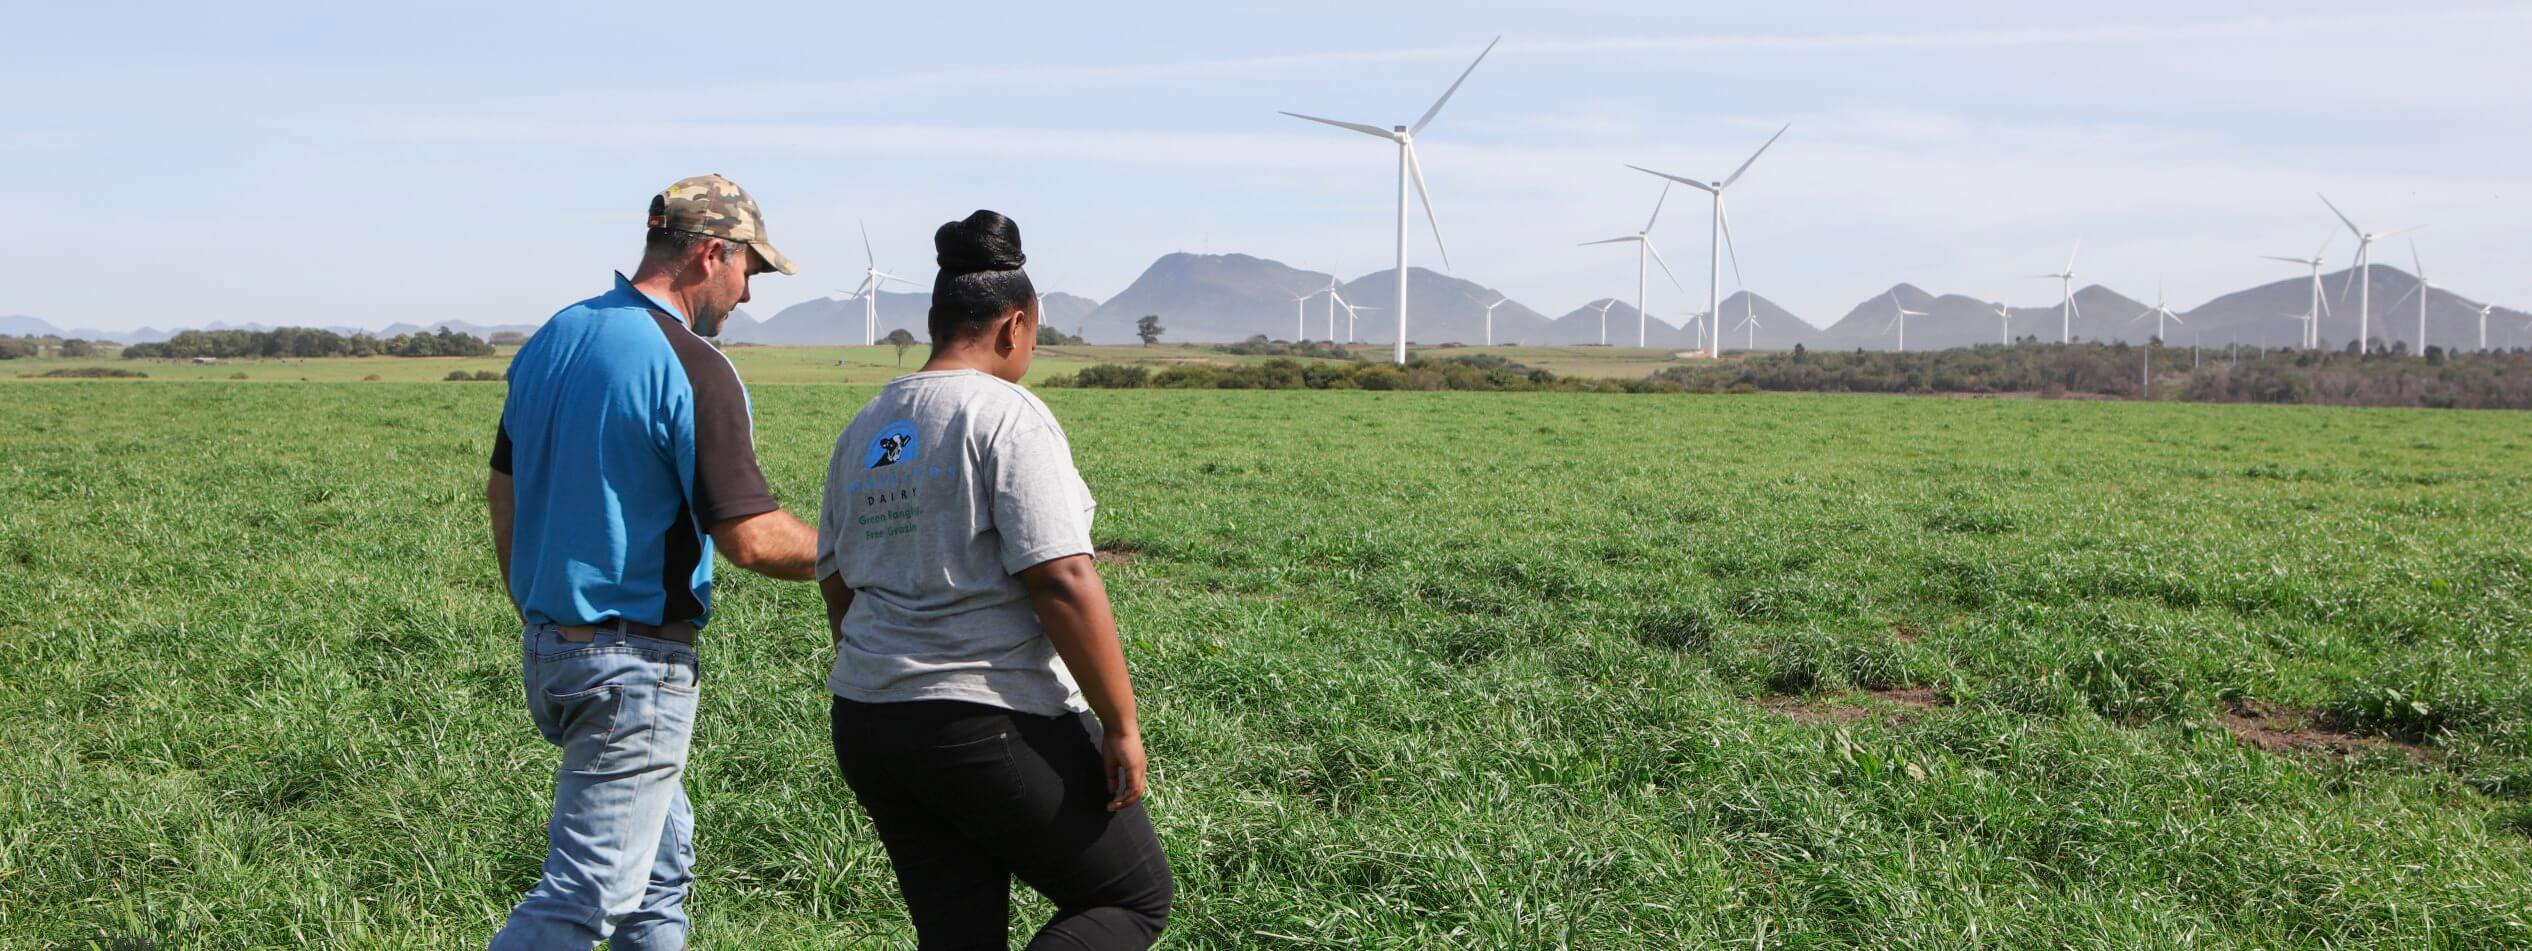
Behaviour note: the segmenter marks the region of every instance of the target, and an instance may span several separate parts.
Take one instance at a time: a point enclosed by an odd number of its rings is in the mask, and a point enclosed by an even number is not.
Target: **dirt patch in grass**
[[[1893,624],[1891,628],[1891,635],[1894,640],[1903,643],[1911,643],[1920,639],[1924,634],[1923,630],[1913,625],[1902,622]]]
[[[2277,754],[2320,754],[2341,757],[2355,757],[2378,751],[2399,755],[2413,762],[2428,763],[2438,760],[2438,752],[2420,743],[2379,736],[2356,734],[2337,718],[2325,711],[2293,708],[2258,700],[2237,699],[2229,702],[2216,719],[2237,743]]]
[[[1096,548],[1093,555],[1094,564],[1105,567],[1111,567],[1129,565],[1141,559],[1143,555],[1138,547],[1128,544],[1116,544]]]
[[[1948,701],[1936,689],[1928,687],[1909,687],[1814,697],[1775,695],[1757,699],[1756,706],[1802,722],[1846,725],[1873,719],[1895,725],[1913,716],[1948,705]]]

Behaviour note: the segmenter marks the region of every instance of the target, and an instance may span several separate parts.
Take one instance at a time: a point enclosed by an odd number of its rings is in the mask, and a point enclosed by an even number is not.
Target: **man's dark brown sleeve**
[[[497,427],[496,441],[492,453],[489,464],[492,471],[505,475],[513,475],[512,462],[512,443],[507,433],[505,421]]]
[[[693,507],[697,523],[706,529],[729,520],[779,509],[759,466],[755,451],[747,394],[733,367],[719,351],[666,314],[654,313],[687,376],[693,395],[692,415],[695,476]]]

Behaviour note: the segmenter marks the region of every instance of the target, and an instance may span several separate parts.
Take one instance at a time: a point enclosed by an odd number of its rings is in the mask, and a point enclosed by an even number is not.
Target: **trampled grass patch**
[[[1142,694],[1159,822],[1181,886],[1170,947],[2485,947],[2532,944],[2532,443],[2513,414],[1875,398],[1050,390],[1101,505],[1097,535]],[[479,493],[501,386],[374,382],[273,386],[149,381],[15,385],[19,417],[0,442],[0,860],[0,947],[435,947],[479,945],[537,871],[552,757],[519,709],[515,631],[493,576]],[[908,941],[885,860],[828,759],[821,687],[828,654],[814,591],[724,571],[689,786],[698,810],[698,948],[821,948]],[[758,385],[758,442],[779,495],[808,515],[836,432],[871,390],[847,385]],[[2309,741],[2236,742],[2249,729],[2336,731]]]

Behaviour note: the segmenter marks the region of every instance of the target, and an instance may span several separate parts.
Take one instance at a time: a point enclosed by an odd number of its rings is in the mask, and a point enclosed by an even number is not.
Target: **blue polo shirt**
[[[617,618],[656,625],[685,621],[702,627],[710,617],[712,525],[778,508],[754,453],[750,402],[735,369],[717,348],[690,330],[677,310],[644,294],[618,273],[612,291],[565,308],[548,319],[515,356],[490,466],[512,477],[516,505],[508,586],[530,623],[593,624]]]

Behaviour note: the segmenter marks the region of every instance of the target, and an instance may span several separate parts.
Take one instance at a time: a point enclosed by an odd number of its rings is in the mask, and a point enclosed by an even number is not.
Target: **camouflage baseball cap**
[[[746,244],[775,270],[788,276],[797,272],[793,262],[770,245],[759,207],[741,187],[717,174],[689,177],[675,182],[650,201],[647,227],[706,235]]]

